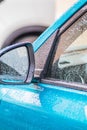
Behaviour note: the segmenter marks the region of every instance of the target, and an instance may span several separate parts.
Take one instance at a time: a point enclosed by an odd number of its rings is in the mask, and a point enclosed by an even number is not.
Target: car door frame
[[[54,85],[56,85],[60,86],[58,85],[63,86],[69,88],[73,88],[79,90],[83,90],[87,91],[87,89],[86,85],[79,84],[79,87],[77,83],[71,83],[73,84],[69,83],[68,83],[64,81],[56,80],[55,78],[55,80],[48,78],[50,79],[46,79],[46,76],[47,72],[50,62],[53,57],[52,57],[56,47],[56,42],[55,41],[60,39],[60,36],[74,23],[76,22],[74,21],[76,21],[83,15],[87,12],[87,5],[86,5],[83,7],[70,18],[59,30],[53,42],[53,44],[50,51],[48,56],[47,59],[46,63],[40,77],[41,77],[41,81],[42,83],[46,83]]]

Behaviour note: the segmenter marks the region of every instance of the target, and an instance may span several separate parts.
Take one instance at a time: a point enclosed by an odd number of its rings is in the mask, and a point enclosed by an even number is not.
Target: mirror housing
[[[30,83],[33,78],[34,75],[35,65],[34,53],[32,44],[28,43],[18,43],[13,45],[12,45],[5,48],[1,50],[0,51],[0,82],[6,84],[23,84]]]

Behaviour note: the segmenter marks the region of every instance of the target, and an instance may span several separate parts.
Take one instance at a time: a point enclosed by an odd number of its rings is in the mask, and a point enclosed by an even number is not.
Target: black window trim
[[[72,82],[74,83],[69,83],[65,81],[60,80],[53,78],[47,78],[46,76],[48,68],[54,52],[55,50],[56,44],[56,40],[59,40],[61,35],[76,21],[83,15],[87,12],[87,5],[86,5],[83,7],[69,19],[56,33],[56,35],[53,42],[52,46],[48,55],[46,63],[42,72],[40,76],[40,79],[41,83],[46,83],[50,84],[64,87],[71,88],[79,90],[83,90],[87,91],[87,85],[85,85],[87,84],[83,85],[79,83],[76,83]],[[58,47],[58,42],[57,45]]]

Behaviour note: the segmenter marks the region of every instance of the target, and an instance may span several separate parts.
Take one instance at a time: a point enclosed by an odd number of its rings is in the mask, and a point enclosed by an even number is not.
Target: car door
[[[11,83],[12,84],[0,84],[0,129],[13,130],[17,129],[22,130],[20,129],[27,130],[81,130],[86,130],[87,128],[87,107],[86,76],[86,60],[83,60],[86,55],[86,42],[82,40],[84,44],[84,47],[83,44],[78,44],[79,39],[85,39],[86,35],[85,31],[87,30],[87,6],[82,6],[79,8],[81,8],[80,12],[76,12],[78,11],[73,8],[74,14],[72,18],[68,17],[67,20],[68,22],[66,23],[65,24],[66,20],[62,23],[65,23],[62,27],[60,25],[60,30],[57,26],[58,30],[54,40],[52,48],[49,54],[48,59],[46,63],[46,66],[38,80],[34,77],[31,83],[25,84],[15,85]],[[48,40],[51,33],[56,29],[51,27],[51,31],[48,27],[48,30],[39,37],[39,41],[38,38],[33,44],[34,51],[36,51],[47,38]],[[80,53],[77,51],[81,51],[82,56],[80,59]],[[78,59],[81,62],[77,62],[77,59],[78,57]],[[74,64],[72,61],[76,61]],[[73,69],[74,73],[70,73],[72,72]],[[38,43],[36,47],[36,45],[37,41]],[[19,69],[22,70],[22,67]],[[72,13],[72,9],[71,7],[71,11]],[[50,34],[48,34],[49,30]],[[76,36],[72,36],[72,35],[72,34]],[[76,28],[79,27],[78,29]],[[73,29],[73,34],[72,32]],[[69,34],[66,33],[68,32]],[[48,35],[43,35],[46,34]],[[63,45],[65,44],[66,46]],[[80,67],[81,64],[81,69]],[[85,4],[86,5],[86,1]]]
[[[47,60],[48,61],[41,76],[41,81],[40,85],[45,88],[44,89],[43,93],[41,96],[41,103],[44,108],[50,113],[54,115],[53,117],[53,122],[51,122],[53,127],[52,129],[71,130],[86,130],[87,128],[87,78],[87,49],[86,51],[87,43],[87,5],[79,11],[61,27],[57,36],[56,35],[56,40],[54,40],[54,42]]]

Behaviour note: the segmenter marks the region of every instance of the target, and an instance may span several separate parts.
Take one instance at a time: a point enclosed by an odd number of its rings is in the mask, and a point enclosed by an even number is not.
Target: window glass
[[[57,41],[57,46],[55,48],[55,54],[53,54],[51,62],[48,68],[47,76],[45,77],[61,80],[68,82],[78,82],[83,84],[87,83],[87,13],[84,14],[84,15],[79,18],[79,19],[62,34],[59,41]]]

